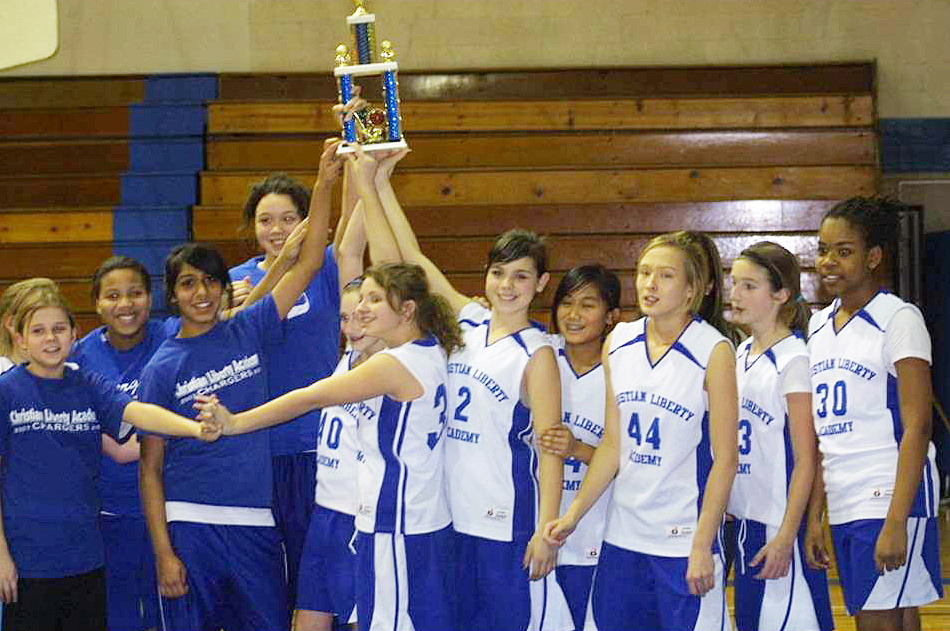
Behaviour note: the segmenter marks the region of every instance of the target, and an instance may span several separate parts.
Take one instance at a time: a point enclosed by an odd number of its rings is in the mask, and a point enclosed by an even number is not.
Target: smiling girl
[[[730,342],[711,326],[695,316],[706,290],[706,259],[701,249],[682,232],[658,236],[648,243],[638,261],[636,283],[639,308],[644,317],[635,322],[618,324],[605,342],[602,357],[606,387],[606,408],[603,438],[595,453],[579,492],[563,516],[545,525],[545,536],[553,545],[564,541],[616,476],[585,629],[618,630],[634,629],[675,631],[721,629],[728,624],[717,535],[736,468],[736,397],[734,353]]]
[[[391,186],[388,173],[379,171],[367,196],[382,206],[404,260],[421,265],[435,292],[447,300],[462,327],[465,347],[451,356],[448,371],[448,425],[446,431],[446,480],[456,542],[459,573],[455,592],[460,600],[458,627],[470,630],[495,629],[570,629],[570,610],[553,575],[558,549],[544,541],[539,528],[558,515],[564,463],[553,453],[534,450],[533,436],[561,423],[560,386],[556,357],[548,337],[527,319],[530,304],[548,283],[546,247],[536,234],[514,229],[499,236],[488,255],[484,294],[492,308],[487,309],[456,290],[438,268],[423,254]]]
[[[840,203],[827,212],[820,226],[816,266],[824,286],[835,298],[832,304],[810,318],[808,347],[810,356],[814,419],[822,456],[823,482],[838,568],[848,612],[856,617],[858,630],[919,630],[918,606],[942,598],[936,518],[938,489],[931,431],[931,341],[919,309],[880,288],[886,266],[893,263],[900,205],[880,199],[853,198]],[[820,561],[823,556],[819,524],[809,521],[809,553]]]
[[[801,548],[804,535],[803,520],[817,465],[816,437],[811,412],[811,387],[807,348],[802,337],[811,313],[800,293],[800,271],[796,256],[773,242],[760,242],[742,251],[731,267],[732,322],[749,328],[752,335],[737,348],[736,371],[740,400],[739,443],[739,465],[727,510],[738,519],[738,563],[735,576],[736,623],[739,631],[827,631],[834,627],[824,570],[806,567]]]
[[[558,364],[561,380],[561,395],[564,424],[548,430],[541,436],[540,446],[564,458],[564,488],[561,500],[561,512],[566,511],[581,485],[594,452],[603,435],[605,400],[604,372],[601,359],[604,340],[620,314],[620,282],[616,275],[600,265],[585,265],[568,270],[557,287],[551,309],[551,320],[558,349]],[[597,501],[559,551],[556,578],[569,604],[575,630],[583,629],[594,572],[600,552],[610,497],[609,488]]]
[[[345,178],[343,208],[334,243],[325,245],[318,270],[282,323],[281,334],[266,350],[269,361],[267,379],[269,396],[275,397],[332,374],[339,355],[339,320],[340,288],[362,272],[363,242],[347,248],[342,238],[355,206],[355,196],[351,194]],[[269,430],[273,470],[275,520],[284,540],[291,610],[297,593],[296,583],[300,560],[313,506],[316,465],[315,446],[321,410],[312,410],[300,418]],[[275,267],[282,249],[296,226],[308,216],[310,193],[298,182],[282,174],[274,174],[253,187],[244,208],[244,225],[253,227],[257,244],[263,253],[229,270],[229,277],[241,294],[260,284],[268,271]]]
[[[443,452],[446,411],[446,354],[461,344],[459,329],[446,302],[429,291],[422,268],[411,264],[390,263],[369,268],[360,287],[360,301],[355,313],[366,336],[378,339],[387,346],[355,368],[284,395],[262,406],[234,415],[216,400],[207,401],[205,411],[223,421],[228,434],[249,432],[283,422],[313,408],[354,403],[381,396],[378,413],[371,409],[360,421],[359,504],[355,520],[357,561],[356,600],[361,629],[415,628],[420,631],[443,631],[454,628],[453,558],[449,511],[443,484]]]
[[[28,362],[0,376],[0,443],[3,529],[0,533],[0,596],[6,604],[3,621],[5,630],[63,628],[106,629],[106,603],[103,542],[98,524],[100,500],[97,482],[101,457],[101,434],[107,434],[120,441],[129,435],[122,421],[145,430],[212,441],[220,433],[208,424],[200,424],[153,405],[138,402],[97,374],[66,367],[66,359],[76,338],[73,315],[58,290],[46,288],[32,291],[18,309],[15,319],[16,341]]]
[[[289,623],[284,565],[272,507],[271,446],[266,432],[226,438],[208,449],[191,441],[153,435],[143,436],[140,478],[143,503],[157,563],[164,624],[170,628],[193,629],[221,626],[268,629],[285,628]],[[266,370],[269,366],[268,350],[275,347],[283,335],[282,323],[323,263],[331,187],[342,166],[335,158],[336,141],[326,142],[308,216],[287,239],[290,243],[304,233],[299,259],[261,301],[255,302],[227,321],[219,320],[222,302],[229,288],[227,270],[221,257],[214,249],[194,244],[181,245],[170,254],[165,265],[166,295],[182,321],[177,335],[163,343],[142,374],[141,398],[177,410],[189,409],[198,394],[214,393],[235,410],[245,410],[268,400]]]
[[[108,621],[111,631],[138,631],[157,627],[157,589],[154,560],[142,511],[138,488],[139,443],[135,436],[121,446],[105,433],[102,438],[103,454],[99,486],[102,499],[101,524],[105,546]],[[92,295],[96,311],[104,323],[79,341],[70,359],[83,368],[97,373],[115,382],[117,389],[136,398],[142,369],[168,335],[161,322],[148,319],[152,305],[150,276],[144,266],[132,258],[115,256],[108,259],[99,266],[92,278]]]

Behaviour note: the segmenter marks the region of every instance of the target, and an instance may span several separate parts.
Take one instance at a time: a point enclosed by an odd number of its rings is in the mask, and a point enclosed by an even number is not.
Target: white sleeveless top
[[[364,401],[323,408],[317,434],[317,468],[315,502],[320,506],[351,515],[356,515],[359,507],[357,472],[359,449],[358,424],[376,424],[382,397],[376,397]],[[340,375],[349,371],[360,354],[349,348],[343,355],[333,374]]]
[[[561,402],[563,423],[570,429],[575,438],[593,447],[600,444],[603,433],[606,387],[603,368],[600,364],[583,374],[574,373],[563,347],[563,338],[556,335],[555,340],[558,347],[558,365],[561,382]],[[607,511],[612,491],[612,483],[578,523],[576,528],[567,539],[558,554],[558,565],[596,565],[604,535]],[[563,515],[579,490],[589,465],[570,457],[564,461],[563,488],[559,515]]]
[[[634,322],[618,324],[611,335],[609,356],[612,388],[619,410],[620,458],[604,540],[624,549],[662,556],[685,557],[689,554],[701,506],[702,496],[712,461],[709,433],[708,402],[704,386],[706,369],[714,347],[726,339],[713,327],[699,319],[692,320],[667,352],[652,365],[648,354],[645,329],[647,317]]]
[[[442,529],[452,523],[444,489],[444,451],[446,359],[445,352],[433,337],[409,342],[398,347],[379,351],[394,357],[416,378],[423,388],[423,395],[412,401],[398,402],[385,395],[381,399],[377,422],[359,422],[360,449],[358,479],[360,501],[355,523],[358,530],[367,533],[424,534]]]
[[[532,445],[533,433],[530,410],[520,401],[522,380],[527,363],[538,349],[551,345],[547,334],[532,326],[488,344],[490,311],[475,303],[469,303],[458,314],[466,346],[451,356],[448,369],[449,405],[446,452],[447,462],[447,486],[454,527],[458,532],[500,541],[512,541],[514,534],[529,535],[534,532],[538,498],[537,455]]]

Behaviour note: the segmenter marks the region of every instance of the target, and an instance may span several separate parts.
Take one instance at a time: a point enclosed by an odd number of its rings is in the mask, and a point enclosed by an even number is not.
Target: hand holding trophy
[[[391,43],[384,40],[380,45],[379,62],[376,61],[375,15],[367,12],[363,0],[354,0],[357,4],[356,12],[346,18],[352,33],[352,49],[358,55],[354,64],[350,49],[344,43],[337,47],[334,74],[337,79],[339,104],[348,104],[357,92],[353,77],[379,75],[382,79],[382,98],[385,109],[369,106],[358,111],[350,119],[343,122],[343,143],[339,146],[338,153],[352,153],[358,144],[364,151],[395,150],[407,147],[402,132],[398,86],[398,66]]]

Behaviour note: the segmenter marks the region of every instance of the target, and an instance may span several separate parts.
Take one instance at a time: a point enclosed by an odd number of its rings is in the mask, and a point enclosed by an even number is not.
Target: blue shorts
[[[451,527],[430,533],[411,535],[359,532],[356,539],[357,559],[356,597],[360,628],[368,630],[413,628],[417,631],[450,631],[454,628],[454,614],[453,579],[455,568],[452,552]]]
[[[941,599],[943,594],[938,545],[938,531],[936,518],[910,517],[907,522],[907,564],[879,576],[874,561],[874,554],[877,538],[883,525],[882,519],[859,520],[831,526],[831,530],[838,570],[846,606],[851,616],[862,610],[885,610],[920,606]]]
[[[272,527],[219,525],[176,521],[167,524],[172,544],[176,554],[186,568],[188,593],[178,598],[161,598],[162,628],[197,630],[226,628],[237,631],[248,629],[267,631],[286,630],[289,626],[283,556],[281,550],[279,533]]]
[[[641,631],[721,631],[731,629],[722,576],[723,561],[720,555],[714,555],[715,571],[715,587],[702,597],[691,595],[685,579],[688,562],[686,557],[663,557],[625,550],[604,541],[595,574],[585,629],[589,631],[628,631],[635,628]]]
[[[504,542],[455,532],[454,536],[457,565],[456,593],[459,600],[458,627],[467,631],[494,631],[498,629],[533,629],[537,631],[556,631],[571,627],[570,611],[553,572],[542,580],[529,582],[528,571],[521,566],[530,536],[516,537],[514,541]]]
[[[737,521],[737,556],[735,570],[735,608],[736,626],[739,631],[777,631],[788,629],[799,631],[829,631],[834,628],[825,570],[813,570],[803,563],[802,546],[804,535],[804,527],[800,531],[793,552],[792,561],[787,576],[775,579],[755,579],[763,564],[753,567],[749,564],[767,542],[773,539],[779,531],[777,527],[750,520]]]
[[[354,516],[316,505],[313,511],[307,539],[301,560],[296,605],[296,609],[331,613],[344,622],[355,622],[355,600],[356,556],[349,546],[355,534]]]
[[[158,592],[154,557],[145,521],[142,516],[123,516],[102,514],[100,521],[105,547],[105,572],[108,627],[110,631],[139,631],[156,627],[158,623]]]
[[[316,452],[307,453],[272,456],[273,486],[273,495],[272,508],[277,528],[283,538],[287,569],[286,580],[288,585],[289,609],[293,609],[293,599],[297,593],[296,584],[300,562],[307,535],[311,513],[314,505],[316,470]]]
[[[596,565],[557,565],[555,572],[557,581],[568,603],[575,631],[579,631],[583,629]]]

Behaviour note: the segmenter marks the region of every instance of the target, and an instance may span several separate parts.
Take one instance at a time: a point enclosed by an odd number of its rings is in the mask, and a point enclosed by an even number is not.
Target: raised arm
[[[280,279],[272,292],[274,301],[281,319],[285,317],[322,265],[326,246],[331,203],[332,185],[342,169],[342,160],[337,159],[336,150],[341,141],[337,138],[325,140],[318,176],[312,193],[308,219],[309,224],[298,260]]]
[[[168,599],[182,596],[188,592],[187,571],[173,549],[167,526],[163,475],[165,440],[158,436],[147,435],[142,437],[141,454],[139,469],[139,481],[142,506],[156,561],[160,594]]]
[[[369,236],[369,246],[370,258],[373,263],[398,262],[402,260],[393,232],[384,213],[374,182],[374,178],[380,165],[373,156],[357,148],[356,152],[348,159],[351,165],[352,181],[363,203],[367,232]],[[392,169],[395,165],[394,157],[390,156],[383,161]]]
[[[705,385],[708,395],[710,441],[713,454],[713,463],[707,479],[701,508],[688,561],[686,580],[692,595],[703,595],[714,587],[714,565],[712,555],[712,547],[720,527],[736,471],[738,460],[737,426],[738,398],[735,371],[735,355],[729,342],[722,341],[715,348],[710,358],[706,373]]]
[[[534,534],[529,542],[524,559],[531,580],[542,578],[556,566],[558,547],[544,540],[543,529],[548,522],[558,517],[563,485],[563,459],[555,454],[539,449],[539,512]],[[527,401],[531,411],[532,423],[535,434],[540,436],[547,430],[560,424],[561,416],[560,378],[556,359],[552,347],[545,347],[536,351],[529,361],[525,371]]]
[[[232,317],[238,312],[256,302],[272,291],[283,276],[297,261],[310,224],[308,217],[298,224],[287,238],[277,257],[267,269],[265,275],[258,284],[251,287],[247,295],[239,302],[235,300],[235,306],[224,310],[221,317],[225,319]]]
[[[456,314],[467,304],[471,302],[471,298],[457,291],[438,267],[427,257],[423,254],[410,224],[406,217],[391,185],[389,175],[378,173],[375,179],[376,187],[383,210],[394,235],[403,260],[420,265],[425,271],[432,290],[445,298],[449,303]]]

